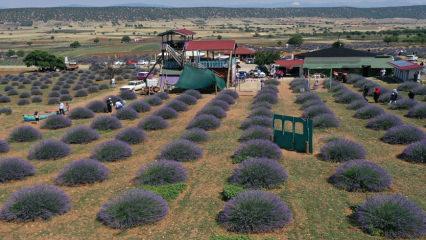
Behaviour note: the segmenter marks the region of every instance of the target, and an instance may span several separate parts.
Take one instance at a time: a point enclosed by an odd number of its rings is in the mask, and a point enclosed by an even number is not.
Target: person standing
[[[63,102],[62,101],[59,105],[59,114],[61,115],[65,115],[65,106]]]
[[[38,111],[35,111],[34,116],[35,120],[38,125],[40,118]]]
[[[112,109],[113,103],[111,99],[112,98],[108,98],[106,101],[107,108],[107,112],[110,113],[112,112]]]
[[[390,104],[392,104],[396,103],[398,97],[398,93],[396,89],[393,89],[393,90],[390,96]]]
[[[115,80],[116,82],[115,78],[112,78],[111,81],[111,86],[114,87],[115,87],[115,83],[116,85]]]
[[[380,87],[376,87],[374,90],[374,99],[375,103],[378,103],[379,98],[381,94],[381,89]]]
[[[415,94],[411,89],[408,94],[409,99],[414,100],[415,96]]]
[[[367,98],[369,90],[367,86],[364,86],[363,91],[363,95],[364,99],[368,102],[368,99]]]

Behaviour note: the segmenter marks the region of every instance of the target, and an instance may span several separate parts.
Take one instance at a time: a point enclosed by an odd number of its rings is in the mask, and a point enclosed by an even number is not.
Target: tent
[[[225,80],[217,76],[214,72],[208,69],[194,67],[188,64],[186,64],[180,76],[178,81],[175,86],[176,88],[183,89],[197,89],[197,90],[210,88],[216,86],[220,89],[226,88]]]

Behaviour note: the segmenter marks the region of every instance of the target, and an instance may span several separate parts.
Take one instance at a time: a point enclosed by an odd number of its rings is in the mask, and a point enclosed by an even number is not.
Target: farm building
[[[394,76],[398,79],[402,81],[417,81],[418,78],[419,80],[419,75],[421,72],[423,68],[423,66],[413,62],[402,60],[398,60],[400,61],[393,61],[389,63],[394,67]]]
[[[256,52],[257,51],[253,49],[248,47],[238,46],[237,46],[234,53],[232,54],[236,57],[241,59],[242,60],[249,58],[254,58]],[[230,56],[231,52],[231,51],[227,51],[223,53]]]
[[[274,65],[275,69],[275,74],[279,76],[293,76],[298,77],[303,76],[303,68],[304,60],[300,59],[280,59],[282,60],[277,60]]]
[[[162,68],[160,74],[160,80],[162,87],[171,86],[172,84],[175,88],[184,89],[202,89],[218,87],[221,88],[228,86],[234,81],[236,69],[236,61],[235,56],[237,45],[234,40],[193,40],[196,33],[186,29],[180,29],[178,30],[171,30],[159,34],[162,38],[162,50],[160,58]]]
[[[356,50],[343,47],[330,47],[332,48],[323,49],[311,52],[303,53],[295,56],[297,58],[305,60],[303,66],[305,75],[314,72],[330,73],[333,71],[338,71],[361,74],[364,76],[370,76],[379,75],[381,69],[385,69],[391,71],[393,67],[388,63],[394,59],[390,56],[383,56],[367,51]]]

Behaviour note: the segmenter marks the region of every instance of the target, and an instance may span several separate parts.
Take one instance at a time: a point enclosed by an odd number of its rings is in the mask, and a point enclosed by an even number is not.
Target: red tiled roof
[[[237,47],[234,53],[232,54],[239,55],[252,55],[256,53],[257,52],[253,49],[246,47]],[[223,52],[226,54],[230,54],[231,51],[225,51],[227,52]]]
[[[185,48],[186,51],[230,51],[235,49],[236,48],[236,44],[235,40],[200,40],[196,41],[190,41],[186,43]]]
[[[416,63],[415,63],[408,61],[402,60],[398,60],[400,61],[394,61],[390,62],[391,65],[398,69],[403,70],[419,70],[423,68],[422,66]]]
[[[178,29],[173,31],[182,35],[188,36],[193,35],[197,34],[196,33],[190,30],[184,28],[182,29]]]
[[[302,66],[304,64],[304,60],[300,59],[295,59],[291,60],[279,60],[275,61],[275,64],[280,65],[278,66],[284,67],[288,69],[293,69],[291,68]]]

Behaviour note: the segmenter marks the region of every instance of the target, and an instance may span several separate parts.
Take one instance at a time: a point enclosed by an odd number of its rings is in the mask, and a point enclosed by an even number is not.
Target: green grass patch
[[[181,193],[186,189],[187,185],[184,183],[178,183],[174,184],[169,184],[157,186],[143,185],[139,186],[142,188],[153,192],[163,197],[165,200],[170,201],[176,199],[179,195]]]
[[[226,184],[222,193],[222,198],[227,201],[236,196],[240,193],[244,191],[244,188],[240,186],[232,184]]]

